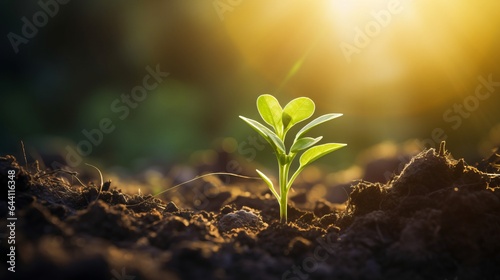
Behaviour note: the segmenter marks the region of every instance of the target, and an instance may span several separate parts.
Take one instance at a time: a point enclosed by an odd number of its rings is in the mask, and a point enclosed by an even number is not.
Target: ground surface
[[[2,261],[0,275],[4,279],[221,279],[500,279],[500,179],[488,173],[498,173],[496,156],[478,166],[481,171],[468,165],[462,160],[454,160],[445,152],[431,149],[416,155],[400,174],[387,184],[361,182],[353,186],[347,208],[341,209],[326,201],[317,201],[309,212],[290,205],[288,225],[280,224],[277,202],[266,192],[259,193],[241,192],[234,188],[226,188],[210,196],[202,211],[199,207],[177,206],[173,202],[138,194],[123,193],[113,185],[99,193],[99,188],[91,185],[77,187],[69,183],[60,172],[41,171],[31,165],[26,171],[12,156],[0,157],[0,183],[6,194],[7,170],[16,170],[16,273],[7,272],[6,257],[9,248],[3,234],[0,248]],[[7,200],[3,193],[0,200],[0,222],[2,230],[6,228]],[[302,197],[299,193],[291,202],[299,205]]]

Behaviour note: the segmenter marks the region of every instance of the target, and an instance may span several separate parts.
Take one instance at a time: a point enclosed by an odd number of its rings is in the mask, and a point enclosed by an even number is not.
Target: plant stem
[[[288,197],[287,193],[288,191],[287,186],[289,167],[290,169],[290,164],[288,163],[279,166],[279,176],[280,194],[280,198],[281,200],[279,204],[280,204],[280,222],[285,223],[287,222],[287,205]]]

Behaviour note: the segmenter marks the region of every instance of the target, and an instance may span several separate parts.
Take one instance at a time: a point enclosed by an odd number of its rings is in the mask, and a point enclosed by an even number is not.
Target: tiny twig
[[[97,201],[102,191],[103,183],[103,178],[102,173],[99,169],[99,168],[93,165],[86,163],[84,164],[92,167],[95,168],[98,172],[100,176],[100,182],[98,196],[97,194],[96,201]]]
[[[438,154],[442,157],[446,155],[446,143],[445,141],[441,141],[439,148]]]
[[[28,165],[26,153],[24,144],[22,140],[20,141],[21,143],[21,147],[23,152],[24,158],[25,163],[26,171],[28,171]]]
[[[167,192],[194,181],[205,177],[217,175],[226,175],[240,178],[258,180],[262,180],[262,178],[258,177],[251,177],[233,173],[221,172],[213,172],[215,173],[210,173],[201,175],[189,180],[176,185],[158,193],[148,198],[143,201],[136,204],[130,205],[125,206],[127,207],[131,207],[139,205],[145,202],[150,198],[153,198],[166,192]]]
[[[201,175],[189,180],[174,186],[163,191],[155,195],[155,196],[160,195],[166,192],[179,187],[186,184],[205,177],[217,175],[225,175],[242,178],[246,179],[263,180],[259,177],[254,177],[246,176],[238,174],[233,173],[221,172],[217,172],[213,173],[210,173]]]
[[[77,180],[82,186],[87,187],[77,176],[77,173],[75,172],[69,172],[69,174]]]

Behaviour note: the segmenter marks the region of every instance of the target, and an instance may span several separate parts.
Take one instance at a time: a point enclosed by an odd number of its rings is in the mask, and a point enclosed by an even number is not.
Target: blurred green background
[[[324,135],[326,141],[350,144],[323,161],[341,169],[350,166],[361,151],[383,141],[405,142],[413,139],[423,147],[434,146],[433,132],[447,136],[448,146],[454,155],[473,162],[488,154],[494,146],[500,144],[500,85],[500,52],[500,2],[494,0],[477,2],[463,1],[241,1],[70,1],[3,1],[1,11],[0,112],[0,153],[22,155],[19,141],[23,140],[30,158],[42,160],[49,167],[53,161],[61,162],[68,157],[69,150],[77,151],[78,142],[89,141],[82,131],[98,129],[102,119],[109,119],[114,127],[81,160],[85,162],[98,162],[100,166],[136,169],[155,163],[168,164],[189,164],[199,151],[222,150],[234,157],[249,158],[248,137],[256,134],[239,119],[238,114],[258,119],[255,101],[259,94],[272,93],[284,104],[295,97],[308,96],[317,103],[315,116],[329,112],[344,113],[343,117],[314,129],[311,135]],[[122,105],[121,97],[143,83],[148,67],[157,67],[170,74],[124,117],[111,107],[115,101]],[[488,92],[484,85],[480,90],[485,100],[476,98],[475,92],[481,85],[479,76],[495,81]],[[273,160],[268,148],[255,153],[259,161]],[[36,34],[26,26],[26,21],[35,26]]]

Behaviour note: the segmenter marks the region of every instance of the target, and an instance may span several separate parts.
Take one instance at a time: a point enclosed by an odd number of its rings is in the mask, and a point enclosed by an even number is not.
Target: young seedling
[[[331,143],[313,146],[322,139],[322,136],[314,138],[304,136],[309,130],[318,125],[343,115],[333,113],[323,115],[315,119],[299,130],[294,139],[293,143],[289,150],[285,146],[285,138],[288,131],[295,125],[311,117],[315,110],[315,104],[310,98],[304,97],[300,97],[290,101],[283,109],[276,98],[269,94],[265,94],[258,97],[257,102],[257,108],[262,119],[273,128],[274,132],[266,126],[254,120],[241,116],[240,117],[264,138],[270,145],[274,151],[278,162],[279,170],[279,184],[280,194],[277,193],[272,182],[265,174],[258,170],[256,170],[269,187],[271,191],[278,201],[280,208],[280,222],[287,223],[287,209],[288,193],[294,181],[307,165],[329,153],[346,146],[347,144]],[[290,178],[289,174],[291,165],[298,153],[304,151],[301,156],[299,162],[299,166]]]

